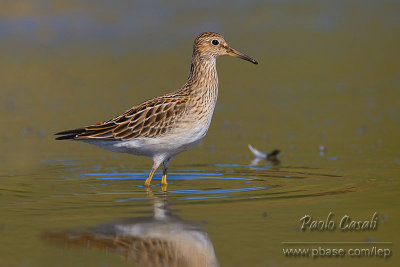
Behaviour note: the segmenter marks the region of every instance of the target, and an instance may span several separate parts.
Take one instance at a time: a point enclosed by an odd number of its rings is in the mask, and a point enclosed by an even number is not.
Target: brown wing
[[[57,138],[58,140],[67,139],[73,139],[80,140],[84,139],[97,140],[127,140],[142,137],[152,137],[163,134],[173,127],[177,117],[183,114],[185,110],[185,104],[187,100],[185,97],[175,97],[165,97],[152,99],[132,108],[119,116],[110,120],[82,128],[61,132],[56,134],[61,136]]]

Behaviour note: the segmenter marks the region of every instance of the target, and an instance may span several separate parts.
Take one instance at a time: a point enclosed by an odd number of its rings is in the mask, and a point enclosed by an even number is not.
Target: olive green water
[[[135,226],[140,217],[151,218],[155,203],[160,200],[168,204],[168,210],[186,223],[196,223],[198,232],[207,233],[220,266],[354,265],[355,266],[398,265],[400,172],[400,36],[400,1],[290,1],[203,3],[177,3],[173,7],[161,2],[142,4],[126,1],[94,4],[65,1],[42,1],[38,4],[22,1],[5,2],[0,10],[0,102],[1,140],[0,167],[0,266],[121,266],[136,265],[117,250],[96,246],[89,242],[69,242],[65,234],[51,239],[51,233],[89,232],[95,227],[129,217]],[[168,192],[164,193],[160,186],[160,172],[156,176],[150,193],[142,187],[151,165],[150,159],[112,153],[81,143],[54,141],[52,133],[109,119],[135,104],[157,95],[178,89],[188,75],[193,37],[206,29],[223,33],[230,45],[260,61],[258,66],[233,58],[223,57],[218,60],[220,90],[218,103],[208,134],[199,146],[176,157],[171,163]],[[282,255],[285,248],[373,248],[390,248],[392,254],[390,258],[377,257],[289,257]],[[378,230],[342,232],[338,227],[340,219],[346,214],[355,220],[370,220],[375,211],[379,216]],[[334,231],[301,231],[299,219],[307,214],[318,220],[325,220],[330,211],[337,226]],[[279,148],[281,165],[275,166],[264,160],[255,165],[248,144],[264,152]],[[281,242],[368,242],[364,244],[334,244],[288,245]],[[327,149],[323,154],[318,151],[321,145]],[[389,244],[377,244],[372,242],[393,242]]]

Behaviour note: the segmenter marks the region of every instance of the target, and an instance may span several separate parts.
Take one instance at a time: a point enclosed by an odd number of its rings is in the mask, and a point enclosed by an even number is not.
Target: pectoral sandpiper
[[[83,141],[111,151],[146,156],[153,159],[153,165],[149,175],[145,182],[145,186],[150,186],[151,180],[157,168],[162,162],[164,167],[161,185],[167,185],[167,170],[172,158],[178,154],[191,148],[200,142],[206,134],[209,127],[217,100],[218,90],[218,80],[216,66],[216,58],[223,55],[228,55],[236,57],[258,64],[258,62],[244,54],[230,47],[221,34],[210,32],[206,32],[199,35],[194,42],[190,73],[186,83],[179,90],[151,99],[131,108],[115,118],[96,124],[76,129],[59,132],[56,140],[72,140]]]

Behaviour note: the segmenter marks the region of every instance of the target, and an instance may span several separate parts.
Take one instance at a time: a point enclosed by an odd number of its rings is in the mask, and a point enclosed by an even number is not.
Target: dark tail
[[[77,135],[82,133],[85,132],[85,128],[79,128],[77,129],[69,130],[56,133],[55,135],[62,135],[58,137],[57,136],[56,140],[70,140],[75,139],[75,138]]]
[[[277,157],[280,152],[281,151],[276,149],[274,150],[270,153],[268,153],[267,158],[267,160],[275,162],[275,161],[279,161]]]

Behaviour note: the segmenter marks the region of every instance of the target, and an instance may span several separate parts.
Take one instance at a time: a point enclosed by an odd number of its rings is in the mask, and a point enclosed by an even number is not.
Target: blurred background
[[[138,103],[157,95],[178,89],[185,81],[189,71],[193,39],[203,31],[221,32],[232,46],[257,59],[261,65],[255,66],[230,58],[221,58],[218,62],[220,81],[220,93],[218,105],[209,133],[203,144],[206,149],[226,150],[227,158],[246,148],[248,141],[263,149],[278,148],[286,150],[296,147],[301,151],[315,150],[322,144],[332,151],[369,150],[385,155],[400,150],[398,138],[400,116],[399,61],[400,33],[399,1],[200,1],[178,1],[167,3],[163,1],[44,1],[3,1],[0,13],[1,83],[1,117],[4,127],[0,137],[2,141],[2,161],[23,168],[29,168],[38,162],[40,153],[64,153],[66,146],[80,154],[93,148],[84,145],[56,144],[51,141],[53,132],[98,122],[112,117]],[[106,153],[96,149],[97,153]]]
[[[327,207],[356,207],[353,213],[368,217],[372,208],[363,204],[371,194],[394,205],[400,167],[400,52],[400,1],[391,0],[313,1],[276,0],[264,1],[62,1],[40,0],[36,1],[1,1],[0,8],[0,137],[0,173],[2,181],[3,203],[8,203],[8,220],[1,224],[9,241],[7,254],[14,256],[24,239],[27,247],[38,243],[37,234],[51,225],[45,223],[32,230],[25,223],[7,229],[17,221],[34,220],[27,212],[36,209],[47,215],[46,222],[53,220],[59,228],[82,225],[65,219],[73,217],[73,210],[51,218],[51,210],[57,206],[51,201],[43,208],[44,198],[55,191],[65,197],[74,193],[73,187],[56,186],[54,182],[92,172],[139,172],[145,177],[151,164],[150,160],[126,155],[118,155],[84,144],[54,141],[53,133],[106,120],[145,100],[180,88],[188,76],[194,37],[205,30],[222,33],[231,46],[259,61],[258,66],[233,58],[225,57],[218,59],[219,99],[209,133],[199,146],[174,159],[170,170],[195,170],[253,177],[269,176],[280,177],[303,175],[309,184],[275,181],[289,191],[310,190],[317,195],[333,188],[367,193],[342,202],[326,203]],[[196,221],[221,219],[220,224],[206,226],[221,265],[240,266],[293,263],[279,254],[282,238],[269,229],[287,223],[291,229],[282,228],[282,232],[294,232],[297,221],[305,211],[294,205],[288,197],[284,202],[274,202],[282,216],[270,225],[255,223],[266,210],[273,209],[268,202],[258,201],[255,207],[249,203],[231,207],[236,212],[210,214],[204,202],[195,207],[203,212],[194,213],[191,204],[178,202],[183,217]],[[281,150],[282,168],[268,174],[270,166],[265,161],[259,170],[247,171],[252,156],[247,147],[248,143],[265,152],[276,148]],[[258,217],[238,223],[237,228],[223,231],[227,218],[235,218],[241,209],[256,212]],[[241,253],[243,244],[229,238],[250,221],[255,228],[241,235],[249,242],[248,253]],[[43,253],[40,259],[28,254],[21,264],[45,265],[53,262],[44,256],[49,248],[38,245]],[[336,181],[308,177],[306,169],[315,169],[319,173],[340,175]],[[398,218],[399,214],[381,202],[368,199],[381,211],[387,207],[391,216]],[[323,217],[330,211],[322,204],[314,209]],[[390,231],[395,229],[394,223],[378,233],[391,237]],[[221,188],[225,186],[200,183],[197,188]],[[18,262],[17,257],[10,256],[4,261],[9,264]],[[213,202],[213,210],[230,210]],[[90,221],[107,220],[98,214]],[[108,217],[121,217],[121,213],[116,211]],[[68,201],[62,200],[64,207],[72,208]],[[96,254],[90,258],[95,263],[100,256]],[[24,201],[35,206],[21,207]],[[71,260],[67,254],[54,254]],[[254,197],[239,195],[242,200]],[[87,214],[89,210],[80,210],[81,214]],[[264,245],[266,239],[275,241]],[[318,153],[320,145],[325,153]],[[31,231],[30,239],[24,235]],[[331,197],[321,198],[329,202]],[[113,264],[125,264],[116,260]],[[67,195],[65,188],[72,189]],[[306,203],[309,212],[311,203]]]

